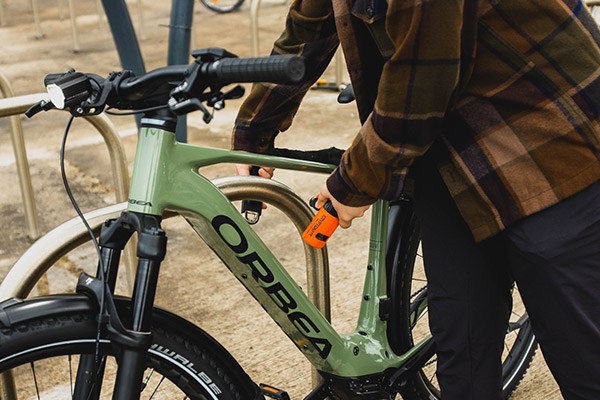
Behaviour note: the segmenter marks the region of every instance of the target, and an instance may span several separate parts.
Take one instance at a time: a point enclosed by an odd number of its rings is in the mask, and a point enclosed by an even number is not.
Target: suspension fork
[[[118,356],[119,366],[112,399],[126,400],[139,398],[146,361],[147,350],[151,342],[150,326],[160,266],[165,255],[167,238],[160,226],[161,218],[157,216],[130,212],[124,212],[118,219],[108,221],[103,228],[100,238],[101,254],[101,262],[98,267],[97,276],[104,270],[105,282],[105,299],[100,299],[101,284],[97,279],[82,277],[77,289],[87,285],[87,293],[106,303],[104,315],[99,316],[107,321],[107,328],[112,344],[119,347]],[[128,319],[132,322],[127,327],[122,323],[114,305],[113,299],[120,255],[134,231],[138,233],[138,265],[132,299],[131,314]],[[97,361],[95,355],[85,355],[80,359],[73,399],[99,399],[103,376],[105,360]]]

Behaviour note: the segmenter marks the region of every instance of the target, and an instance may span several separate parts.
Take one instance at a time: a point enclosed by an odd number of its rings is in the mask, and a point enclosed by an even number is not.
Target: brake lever
[[[208,110],[202,103],[199,99],[195,98],[186,99],[182,101],[178,101],[174,98],[172,96],[168,103],[170,110],[177,115],[185,115],[194,111],[201,111],[203,114],[203,121],[208,124],[212,121],[213,117],[213,113]]]
[[[221,89],[215,91],[209,95],[209,99],[207,101],[207,105],[217,110],[222,110],[225,106],[225,100],[235,99],[240,98],[245,94],[245,90],[242,86],[238,85],[230,90],[224,93],[219,90]]]
[[[54,104],[49,100],[44,99],[37,103],[33,105],[25,112],[25,116],[28,118],[32,118],[32,117],[40,112],[45,111],[51,110],[51,109],[55,108]]]
[[[245,94],[245,90],[243,86],[239,85],[236,85],[235,87],[228,91],[224,93],[223,98],[225,100],[236,99],[241,98]]]

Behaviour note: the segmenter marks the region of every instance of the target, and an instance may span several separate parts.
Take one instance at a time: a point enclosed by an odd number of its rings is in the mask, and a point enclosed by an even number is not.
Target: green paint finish
[[[196,171],[201,167],[222,163],[238,163],[269,166],[277,168],[311,172],[330,173],[335,166],[319,163],[251,153],[212,148],[205,148],[176,142],[174,133],[154,128],[141,128],[139,136],[130,189],[129,204],[129,210],[158,215],[162,214],[173,197],[178,195],[181,185],[178,180],[181,175],[182,171]],[[172,186],[176,184],[178,188]]]
[[[365,297],[360,312],[357,331],[348,335],[340,336],[309,299],[272,253],[246,222],[242,215],[212,183],[197,172],[200,167],[220,163],[242,163],[305,171],[328,173],[334,168],[330,165],[220,149],[204,148],[175,142],[175,134],[160,129],[142,128],[140,132],[130,192],[129,211],[160,215],[168,209],[177,211],[185,217],[196,231],[215,252],[317,369],[339,376],[352,377],[372,374],[400,366],[418,347],[401,356],[394,355],[387,342],[385,322],[379,319],[379,300],[385,296],[385,262],[384,257],[387,209],[387,203],[379,202],[374,206],[369,261],[373,268],[367,272],[364,293]]]

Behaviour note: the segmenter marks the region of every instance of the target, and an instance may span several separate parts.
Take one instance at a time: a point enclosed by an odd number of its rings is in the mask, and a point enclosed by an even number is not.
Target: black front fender
[[[155,307],[153,311],[153,323],[162,326],[166,326],[182,335],[187,337],[195,343],[221,366],[225,369],[228,375],[235,380],[235,384],[244,395],[243,399],[264,399],[259,389],[229,352],[216,340],[196,325],[166,310]],[[0,303],[0,327],[10,327],[31,320],[47,317],[63,315],[67,313],[97,313],[97,308],[93,301],[84,295],[76,294],[66,294],[64,295],[52,295],[23,300],[14,298],[6,300]],[[122,297],[115,296],[115,304],[120,315],[127,315],[131,305],[130,299]]]

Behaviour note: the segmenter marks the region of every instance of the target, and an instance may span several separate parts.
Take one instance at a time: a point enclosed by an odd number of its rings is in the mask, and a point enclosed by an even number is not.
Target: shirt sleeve
[[[383,68],[374,109],[361,128],[352,145],[346,152],[337,170],[328,178],[327,185],[334,198],[347,205],[354,206],[370,204],[378,198],[390,200],[398,198],[402,190],[408,169],[415,159],[424,154],[441,132],[444,117],[459,87],[462,71],[471,64],[474,56],[474,31],[477,19],[467,0],[390,0],[386,16],[386,29],[395,46],[395,51]]]
[[[276,84],[254,84],[250,93],[240,108],[235,123],[232,138],[232,149],[256,152],[263,152],[273,146],[273,142],[277,134],[288,129],[305,94],[323,73],[334,55],[339,43],[335,28],[335,22],[331,2],[323,0],[298,0],[293,2],[286,19],[286,28],[274,45],[272,54],[293,54],[305,57],[306,73],[302,82],[290,85]]]

